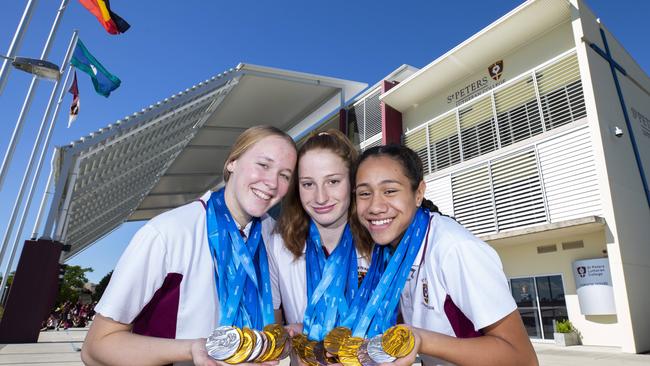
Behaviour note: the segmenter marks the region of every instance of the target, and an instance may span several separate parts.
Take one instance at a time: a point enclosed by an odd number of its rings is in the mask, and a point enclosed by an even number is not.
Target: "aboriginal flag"
[[[105,28],[107,32],[114,35],[126,32],[130,27],[129,23],[120,17],[111,10],[109,0],[79,0],[80,3],[98,19],[101,25]]]

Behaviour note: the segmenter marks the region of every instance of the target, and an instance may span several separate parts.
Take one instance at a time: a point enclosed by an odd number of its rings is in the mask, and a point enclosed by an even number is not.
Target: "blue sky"
[[[365,82],[372,85],[403,63],[422,67],[517,6],[523,1],[459,1],[453,2],[414,0],[390,1],[219,1],[136,1],[112,0],[112,9],[133,26],[127,33],[115,37],[106,33],[93,16],[75,0],[70,0],[49,56],[50,61],[60,65],[74,28],[79,29],[81,38],[87,47],[104,66],[122,80],[122,86],[107,99],[95,93],[86,74],[78,74],[81,97],[80,116],[71,129],[66,129],[68,109],[71,97],[66,95],[52,140],[54,145],[64,145],[190,86],[244,62]],[[650,72],[650,51],[647,46],[647,16],[650,12],[650,2],[627,0],[587,0],[588,4],[646,72]],[[0,223],[8,221],[40,122],[53,84],[41,80],[6,181],[0,192]],[[133,234],[142,224],[129,222],[68,262],[95,268],[88,278],[95,283],[112,269]],[[4,155],[31,79],[29,75],[13,69],[0,99],[0,150]],[[60,1],[47,0],[38,2],[19,55],[39,58]],[[12,0],[3,2],[0,13],[0,54],[6,53],[27,1]],[[29,236],[49,171],[50,151],[21,240]],[[6,223],[0,233],[4,235]]]

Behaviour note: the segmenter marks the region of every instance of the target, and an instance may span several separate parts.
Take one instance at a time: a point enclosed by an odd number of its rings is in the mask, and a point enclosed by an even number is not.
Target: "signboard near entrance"
[[[573,273],[575,280],[580,307],[582,315],[607,315],[616,313],[609,263],[608,258],[598,258],[594,259],[578,260],[573,263]]]

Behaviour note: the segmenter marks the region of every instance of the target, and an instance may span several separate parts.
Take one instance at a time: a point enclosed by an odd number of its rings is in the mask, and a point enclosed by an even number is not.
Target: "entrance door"
[[[514,278],[510,280],[512,295],[516,302],[526,329],[530,338],[547,339],[553,339],[554,325],[554,320],[567,318],[567,313],[562,280],[561,275],[552,275],[550,276],[542,276],[519,278]]]

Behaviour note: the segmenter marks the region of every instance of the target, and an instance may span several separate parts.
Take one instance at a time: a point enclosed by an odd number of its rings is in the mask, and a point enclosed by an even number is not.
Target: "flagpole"
[[[10,220],[4,235],[0,252],[0,265],[4,259],[4,255],[7,248],[7,244],[12,232],[18,210],[22,203],[23,196],[27,181],[32,172],[37,150],[41,147],[45,126],[50,116],[51,108],[61,83],[57,80],[52,91],[44,114],[41,123],[38,134],[32,149],[28,165],[23,177],[17,198],[13,207]],[[71,66],[68,66],[68,71],[59,97],[59,101],[56,106],[50,122],[37,165],[36,171],[32,180],[26,203],[11,250],[11,254],[6,266],[4,273],[10,270],[22,232],[31,203],[34,191],[38,183],[43,162],[52,134],[61,102],[66,91],[65,86],[67,85],[70,74]],[[69,65],[78,37],[78,31],[74,30],[71,40],[64,58],[63,67]],[[2,297],[7,276],[4,276],[0,285],[0,299]]]
[[[33,76],[31,83],[24,101],[9,144],[2,163],[0,167],[0,191],[2,190],[3,184],[13,157],[18,140],[22,132],[24,120],[30,108],[33,96],[39,80],[37,76]],[[49,54],[52,42],[55,36],[63,14],[69,0],[62,0],[48,37],[41,55],[40,59],[45,60]]]
[[[34,8],[37,3],[37,0],[29,0],[26,6],[21,19],[15,33],[12,41],[6,54],[9,58],[13,58],[22,44],[26,30],[31,20]],[[5,59],[0,69],[0,96],[5,86],[9,72],[11,69],[9,59]]]
[[[38,231],[43,219],[43,215],[47,201],[47,198],[53,194],[52,187],[54,180],[54,173],[55,169],[54,162],[56,152],[56,148],[55,148],[52,159],[50,172],[48,178],[46,187],[40,203],[38,212],[35,220],[34,227],[32,231],[31,240],[36,240],[38,236]]]

